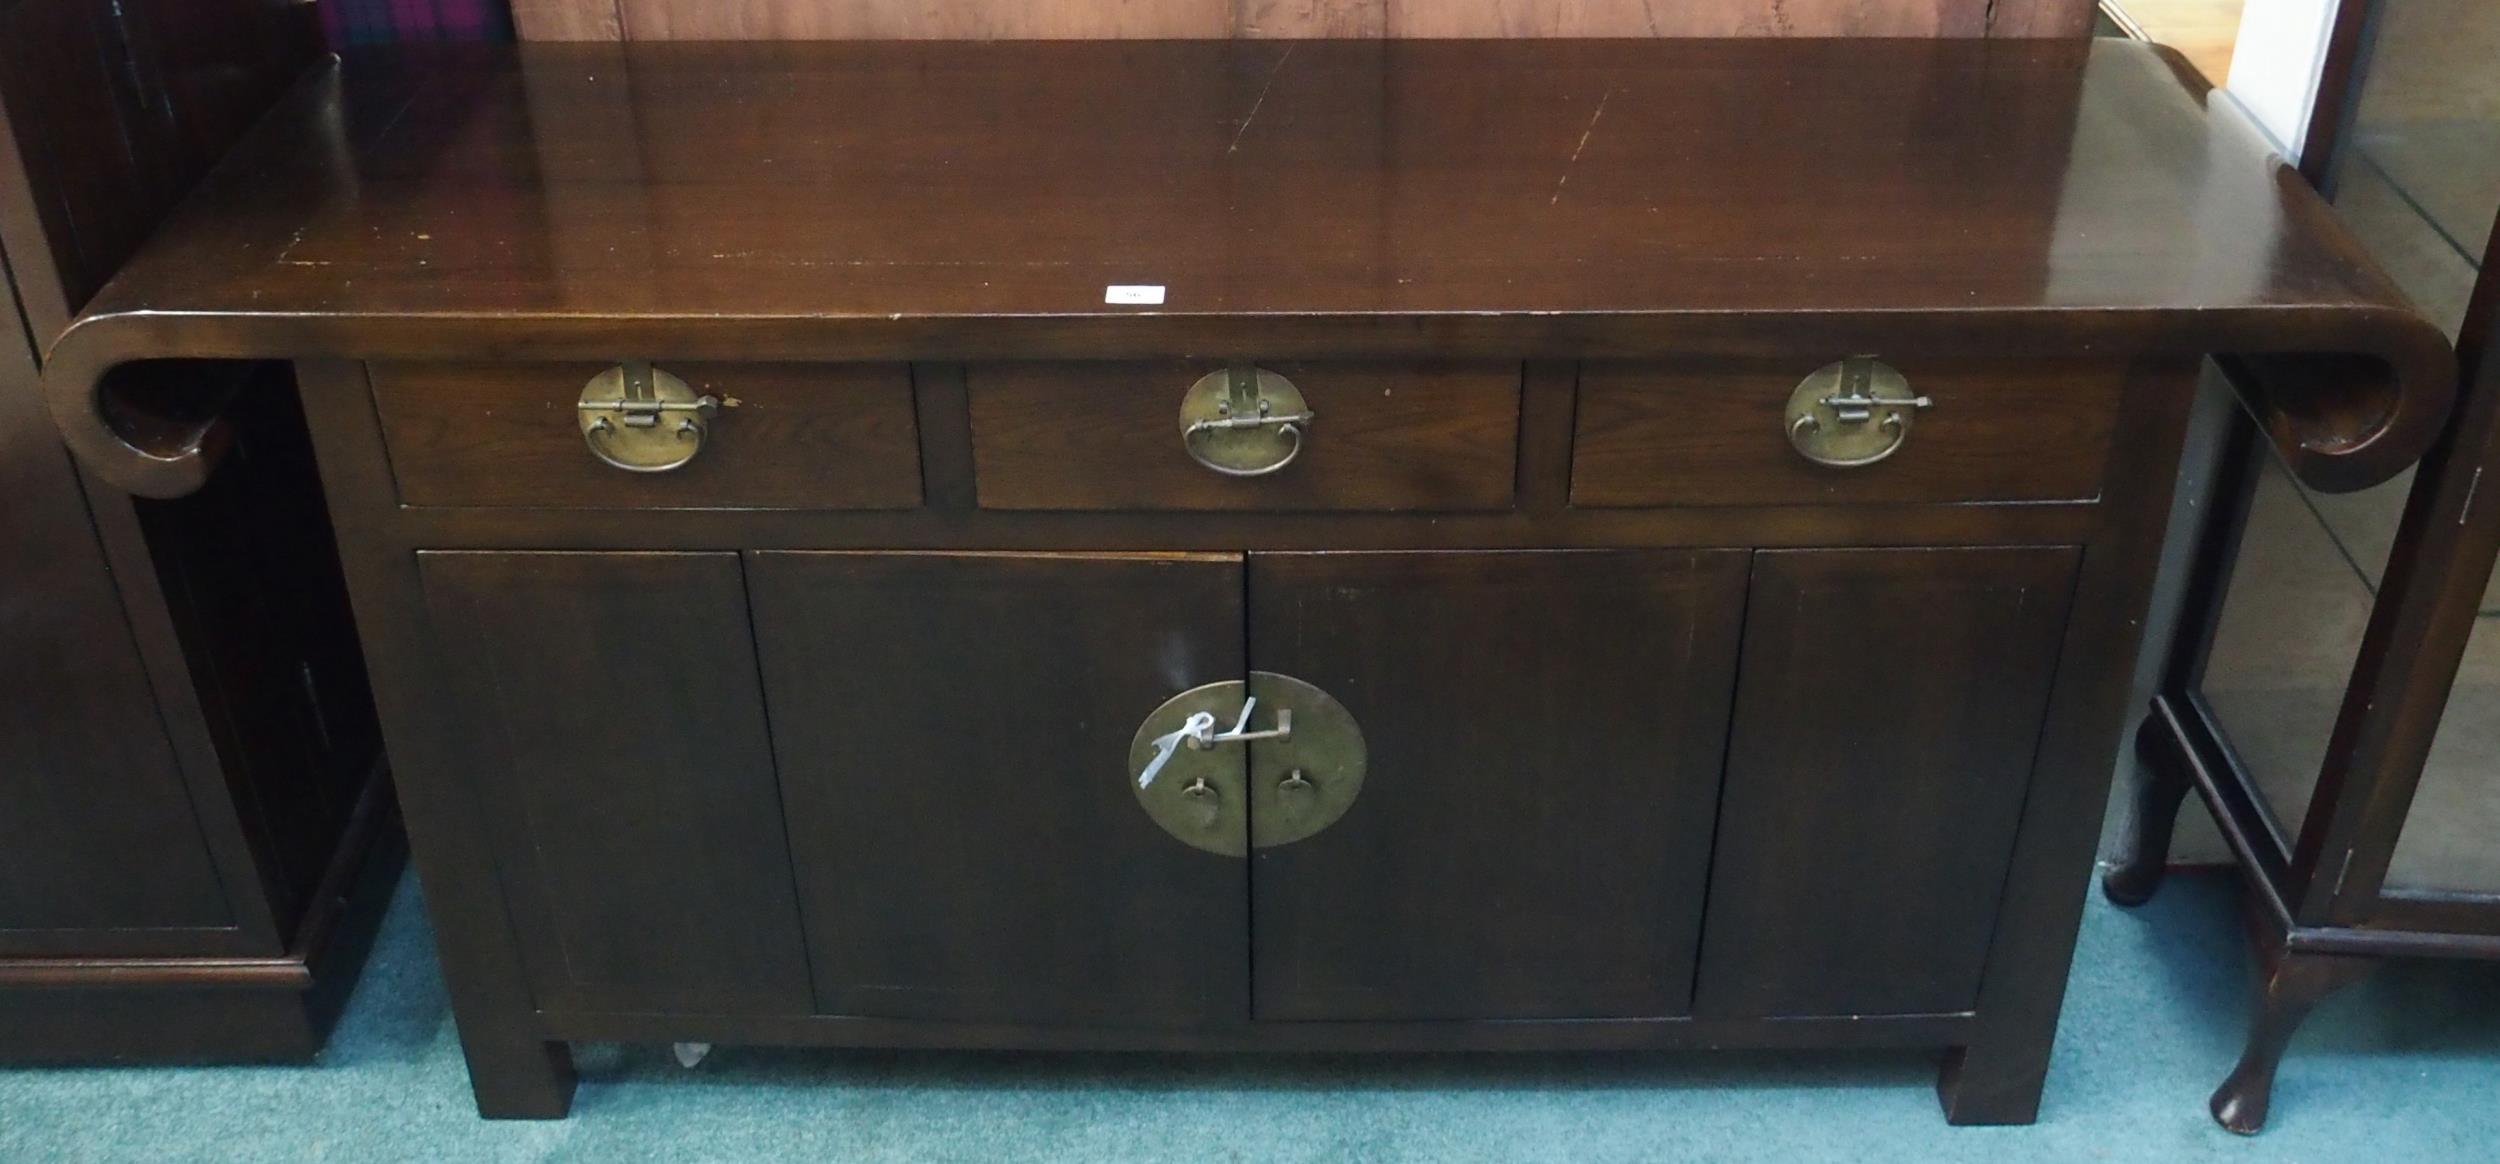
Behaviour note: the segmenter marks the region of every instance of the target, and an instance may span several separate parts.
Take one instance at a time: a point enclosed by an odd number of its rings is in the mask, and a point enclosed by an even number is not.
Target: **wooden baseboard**
[[[304,1061],[318,1053],[364,964],[388,901],[405,865],[405,847],[386,765],[377,762],[287,953],[277,957],[19,958],[0,960],[0,1061],[75,1063]]]

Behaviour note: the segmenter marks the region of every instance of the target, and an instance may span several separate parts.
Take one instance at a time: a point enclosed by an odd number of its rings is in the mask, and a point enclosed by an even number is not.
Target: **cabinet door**
[[[1390,1020],[1668,1016],[1687,1011],[1742,604],[1746,554],[1730,551],[1566,552],[1261,554],[1251,560],[1251,666],[1303,678],[1336,696],[1360,724],[1370,757],[1361,793],[1344,817],[1313,837],[1253,853],[1255,1016],[1268,1020]]]
[[[541,1007],[695,1013],[805,1014],[809,1006],[805,961],[738,556],[733,554],[430,552],[420,554],[421,574],[452,683],[444,707],[471,742],[467,777],[484,800],[515,930]]]
[[[2078,553],[2067,548],[1762,552],[1755,561],[1696,1009],[1713,1017],[1959,1012],[1973,1006],[2055,669]]]
[[[0,957],[189,952],[203,947],[202,932],[237,925],[187,789],[72,464],[41,406],[34,366],[7,281],[0,276],[0,563],[0,660],[9,688],[0,699]],[[130,505],[120,496],[98,494],[95,505]]]
[[[1151,711],[1182,690],[1243,677],[1240,558],[1231,556],[888,553],[758,553],[752,560],[752,594],[808,929],[817,1003],[823,1013],[1009,1023],[1169,1027],[1239,1024],[1246,1014],[1248,954],[1243,863],[1190,847],[1161,831],[1139,805],[1126,769],[1132,736]]]

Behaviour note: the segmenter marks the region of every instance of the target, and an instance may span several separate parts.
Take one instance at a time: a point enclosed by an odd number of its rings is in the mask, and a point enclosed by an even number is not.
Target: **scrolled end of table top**
[[[2296,478],[2310,488],[2329,493],[2353,492],[2384,483],[2418,462],[2438,438],[2456,402],[2456,363],[2449,341],[2428,320],[2410,311],[2344,312],[2314,334],[2290,336],[2291,344],[2316,344],[2314,348],[2238,352],[2218,358],[2242,400]]]
[[[135,314],[87,317],[76,322],[54,344],[44,367],[43,390],[48,409],[68,448],[88,472],[113,487],[138,496],[167,500],[187,495],[204,486],[235,441],[224,411],[247,377],[236,361],[250,358],[249,352],[220,350],[193,331],[164,318]]]

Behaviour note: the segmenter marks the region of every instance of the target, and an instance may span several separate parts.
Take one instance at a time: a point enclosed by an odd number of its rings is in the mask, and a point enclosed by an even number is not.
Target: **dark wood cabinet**
[[[2073,548],[1801,551],[1635,550],[1183,553],[419,551],[421,577],[472,782],[490,823],[520,950],[542,1007],[564,1012],[855,1016],[1046,1027],[1242,1028],[1245,1024],[1955,1014],[1974,1007],[2079,563]],[[1359,723],[1368,763],[1354,807],[1317,835],[1237,859],[1174,843],[1112,778],[1141,716],[1177,693],[1255,673],[1288,674],[1328,693]],[[1228,795],[1263,765],[1258,746],[1196,762],[1232,765]],[[1226,827],[1289,811],[1269,780]]]
[[[0,1061],[301,1060],[317,1052],[356,972],[402,859],[373,707],[305,431],[284,364],[159,365],[125,379],[136,392],[196,393],[222,401],[231,471],[184,499],[135,498],[79,471],[46,412],[38,378],[43,357],[68,321],[224,150],[317,55],[316,34],[301,6],[222,2],[182,3],[31,0],[0,4],[0,669]]]
[[[71,332],[45,381],[57,423],[100,474],[147,494],[215,481],[220,418],[118,391],[128,367],[162,355],[289,358],[311,423],[481,1110],[496,1117],[564,1114],[572,1040],[1045,1048],[1396,1050],[1910,1045],[1945,1052],[1944,1107],[1960,1123],[2028,1121],[2037,1110],[2199,357],[2326,348],[2347,376],[2249,400],[2322,480],[2397,472],[2448,404],[2447,353],[2249,136],[2201,131],[2214,112],[2158,55],[2124,44],[1311,43],[665,45],[350,62],[306,82]],[[2205,173],[2275,201],[2216,222],[2177,176]]]
[[[173,953],[196,933],[231,929],[236,921],[149,685],[149,677],[71,462],[50,429],[34,387],[34,358],[18,335],[0,335],[0,431],[8,434],[0,475],[0,543],[8,547],[9,577],[0,605],[0,650],[26,679],[0,706],[0,953],[17,958],[96,954],[98,938],[131,953]],[[0,297],[0,332],[18,325],[14,297]]]

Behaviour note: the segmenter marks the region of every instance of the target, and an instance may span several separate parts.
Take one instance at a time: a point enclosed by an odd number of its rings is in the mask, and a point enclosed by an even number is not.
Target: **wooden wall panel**
[[[637,40],[712,39],[812,40],[821,39],[1095,39],[1212,38],[1225,36],[1231,25],[1233,0],[616,0],[626,37]]]
[[[524,40],[783,39],[925,39],[1319,37],[1978,36],[2055,36],[2087,34],[2094,10],[2089,0],[1636,0],[514,0],[515,19]]]
[[[1390,0],[1234,0],[1229,35],[1245,37],[1328,37],[1375,38],[1388,35]]]
[[[1818,36],[1841,35],[1899,36],[1976,35],[1984,32],[1987,0],[1574,0],[1384,0],[1390,6],[1389,35],[1411,37],[1499,37]]]
[[[523,39],[547,41],[615,41],[622,38],[621,17],[615,0],[511,0],[511,10],[516,28]]]
[[[2002,37],[2041,37],[2088,36],[2093,31],[2098,5],[2091,3],[2077,3],[2072,0],[1996,0],[1988,18],[1988,35]]]

